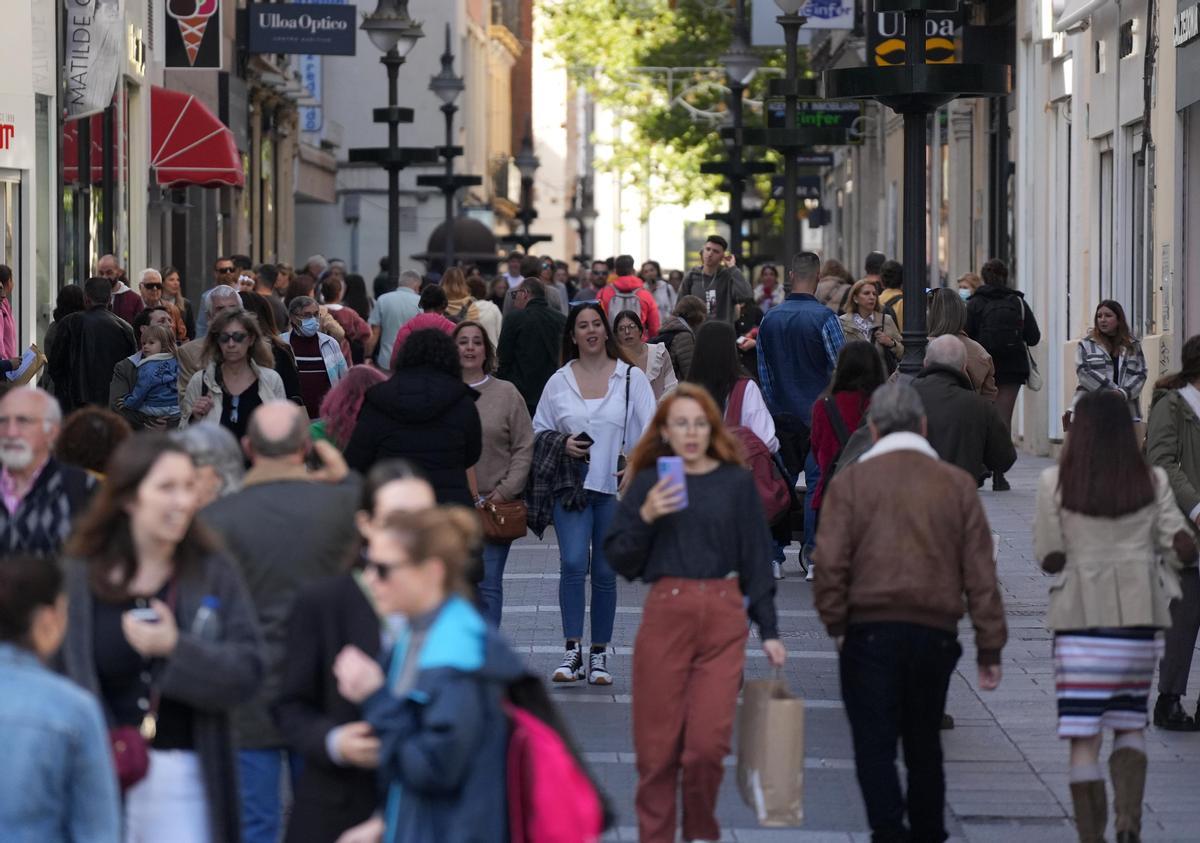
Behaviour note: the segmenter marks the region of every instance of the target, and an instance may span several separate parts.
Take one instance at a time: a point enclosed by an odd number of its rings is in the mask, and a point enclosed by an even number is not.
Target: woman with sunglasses
[[[495,843],[508,840],[506,771],[509,730],[503,704],[511,685],[526,676],[521,660],[461,594],[468,587],[464,573],[478,539],[479,519],[472,510],[452,505],[413,513],[394,513],[368,535],[368,556],[363,579],[379,613],[403,615],[409,622],[380,663],[358,647],[346,646],[332,665],[339,693],[350,702],[361,705],[365,719],[379,740],[379,779],[387,789],[383,814],[386,829],[381,839],[390,843],[424,843],[428,841],[473,841]]]
[[[647,343],[643,339],[645,329],[641,317],[633,311],[627,310],[617,314],[613,324],[618,344],[633,363],[647,375],[656,401],[675,388],[678,383],[667,346],[663,343]]]
[[[181,406],[181,427],[205,421],[218,423],[230,430],[240,441],[246,430],[250,416],[257,407],[269,400],[287,400],[282,379],[271,367],[274,362],[273,354],[255,316],[240,308],[222,312],[214,319],[206,336],[203,356],[206,366],[190,378]]]
[[[576,471],[584,476],[581,488],[555,489],[552,518],[560,549],[560,581],[559,596],[566,655],[552,677],[554,682],[575,682],[586,678],[589,684],[612,685],[607,659],[616,613],[616,579],[604,553],[603,541],[616,509],[616,496],[623,473],[624,449],[639,439],[654,415],[655,401],[649,382],[641,370],[626,361],[613,336],[606,313],[598,302],[575,305],[566,321],[562,352],[563,366],[548,379],[533,418],[535,440],[533,488],[539,485],[538,467],[572,461]],[[591,580],[591,648],[586,666],[581,648],[588,576]],[[530,508],[537,524],[542,505],[531,501]],[[565,457],[538,458],[556,452]]]
[[[375,775],[379,762],[379,738],[365,720],[361,706],[339,694],[333,671],[334,656],[350,645],[372,656],[379,652],[382,639],[394,640],[400,628],[380,614],[369,591],[361,564],[364,554],[354,553],[354,564],[342,575],[313,582],[298,594],[288,623],[287,660],[280,696],[272,709],[278,726],[293,750],[304,759],[304,773],[298,780],[284,843],[333,843],[352,827],[362,834],[383,828]],[[434,490],[413,465],[401,459],[379,463],[367,474],[356,522],[364,540],[383,527],[389,515],[399,512],[419,512],[436,506]]]

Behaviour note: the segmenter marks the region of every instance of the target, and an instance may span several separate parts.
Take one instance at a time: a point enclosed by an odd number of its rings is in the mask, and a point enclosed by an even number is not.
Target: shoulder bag
[[[632,364],[627,364],[627,369],[625,381],[625,390],[624,413],[621,444],[618,456],[616,469],[618,474],[625,471],[627,460],[625,452],[626,439],[629,411],[630,384],[632,368]]]
[[[483,499],[479,493],[475,470],[473,466],[467,470],[469,488],[480,518],[484,539],[495,544],[506,544],[524,537],[528,531],[527,523],[528,511],[526,503],[522,500],[495,502]]]

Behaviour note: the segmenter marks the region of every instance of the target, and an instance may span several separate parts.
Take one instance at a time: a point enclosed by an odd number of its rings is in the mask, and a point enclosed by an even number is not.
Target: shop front
[[[1176,204],[1176,234],[1174,241],[1178,252],[1175,263],[1179,271],[1179,287],[1182,291],[1182,336],[1192,336],[1200,333],[1200,4],[1195,0],[1182,0],[1174,22],[1173,37],[1176,54],[1176,103],[1178,135],[1177,154],[1178,184],[1182,192]]]

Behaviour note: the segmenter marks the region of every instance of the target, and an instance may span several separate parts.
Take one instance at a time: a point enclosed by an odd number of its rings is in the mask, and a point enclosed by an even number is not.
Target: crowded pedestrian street
[[[1071,801],[1065,778],[1067,761],[1056,740],[1054,727],[1055,689],[1050,635],[1043,624],[1047,601],[1047,578],[1034,563],[1030,532],[1037,475],[1050,462],[1023,454],[1009,475],[1013,494],[981,493],[992,529],[1000,535],[998,564],[1010,634],[1001,689],[981,693],[970,669],[959,669],[952,678],[946,707],[956,726],[942,733],[947,774],[947,825],[954,841],[1052,843],[1072,840]],[[858,796],[850,734],[840,698],[836,650],[812,610],[811,585],[805,582],[793,552],[778,585],[777,604],[790,661],[782,673],[806,704],[804,822],[800,828],[759,828],[752,810],[743,804],[731,776],[726,778],[718,805],[724,840],[745,843],[838,843],[870,840],[870,831]],[[505,633],[540,671],[549,672],[559,657],[559,648],[545,645],[558,627],[556,548],[552,532],[543,543],[531,538],[514,545],[505,574]],[[570,722],[589,762],[618,805],[631,805],[637,780],[629,726],[629,689],[555,688],[552,696]],[[1191,792],[1200,772],[1200,742],[1196,735],[1148,730],[1150,767],[1143,824],[1143,840],[1182,843],[1195,840],[1200,814]],[[614,649],[619,660],[628,661],[646,589],[638,584],[620,584]],[[747,650],[746,679],[769,677],[774,673],[752,643]],[[625,811],[607,840],[638,840],[632,817]],[[970,641],[969,624],[961,632],[964,644]],[[726,760],[730,775],[734,758]]]

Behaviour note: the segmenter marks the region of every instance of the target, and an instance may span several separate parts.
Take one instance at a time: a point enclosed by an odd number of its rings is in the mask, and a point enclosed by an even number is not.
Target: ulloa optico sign
[[[249,51],[253,53],[272,53],[330,55],[354,55],[356,36],[356,7],[351,5],[255,3],[249,6]]]

